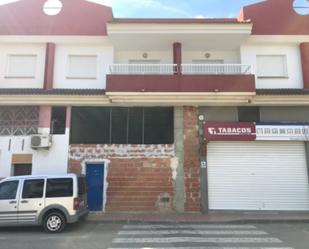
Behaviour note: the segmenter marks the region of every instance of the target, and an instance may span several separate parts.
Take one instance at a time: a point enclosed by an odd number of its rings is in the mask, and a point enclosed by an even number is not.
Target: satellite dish
[[[63,5],[61,1],[57,0],[49,0],[47,1],[46,1],[43,7],[43,10],[46,15],[53,16],[57,15],[61,12]]]
[[[294,0],[293,7],[296,13],[300,14],[301,15],[309,15],[309,1],[307,0]]]

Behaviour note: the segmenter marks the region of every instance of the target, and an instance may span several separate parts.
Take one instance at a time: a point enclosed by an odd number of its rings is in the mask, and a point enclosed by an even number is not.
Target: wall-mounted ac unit
[[[51,147],[52,143],[52,136],[48,135],[33,135],[31,138],[31,147],[34,149],[44,148],[48,148]]]

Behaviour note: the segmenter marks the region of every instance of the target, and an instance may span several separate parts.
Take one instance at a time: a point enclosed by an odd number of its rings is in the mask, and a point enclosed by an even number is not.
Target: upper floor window
[[[238,118],[239,122],[260,122],[260,112],[259,107],[238,107]]]
[[[287,62],[287,60],[286,55],[257,55],[257,77],[262,78],[284,78],[288,77]]]
[[[66,77],[69,79],[96,79],[97,77],[97,56],[95,55],[70,55],[68,56],[67,67],[67,73]]]
[[[33,55],[11,54],[8,57],[7,62],[6,73],[5,77],[8,78],[35,78],[36,74],[37,59],[37,55]]]

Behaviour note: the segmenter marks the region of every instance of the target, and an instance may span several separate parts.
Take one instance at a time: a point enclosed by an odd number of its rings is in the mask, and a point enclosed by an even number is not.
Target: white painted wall
[[[131,60],[159,60],[163,64],[173,64],[173,49],[163,51],[115,51],[115,63],[126,64]],[[206,52],[211,54],[210,60],[224,60],[224,63],[231,64],[236,64],[240,63],[240,54],[238,50],[220,51],[194,51],[182,50],[182,62],[185,63],[191,64],[193,60],[206,60],[205,55]],[[148,55],[147,59],[143,58],[143,53],[147,53]]]
[[[115,51],[115,63],[118,64],[128,64],[130,60],[158,60],[163,64],[172,64],[173,62],[173,51],[171,48],[170,50],[162,51]],[[146,59],[142,57],[144,53],[148,53],[148,57]]]
[[[258,78],[256,75],[256,88],[294,88],[303,89],[303,82],[301,62],[299,46],[297,45],[274,45],[270,44],[268,45],[265,44],[261,45],[245,45],[241,47],[241,60],[242,64],[247,64],[252,65],[252,69],[255,74],[256,70],[256,55],[286,55],[287,60],[287,64],[288,78]]]
[[[0,88],[43,88],[44,82],[45,60],[46,48],[46,44],[5,44],[0,44]],[[9,55],[36,55],[37,59],[35,69],[35,77],[31,78],[7,78],[6,75],[8,64],[8,59]]]
[[[59,88],[74,89],[78,88],[83,89],[105,89],[106,85],[106,75],[108,71],[108,65],[113,64],[113,48],[109,47],[89,45],[71,45],[57,44],[56,49],[55,59],[54,78],[54,88]],[[71,55],[78,55],[97,56],[97,62],[96,77],[92,79],[82,78],[73,78],[67,77],[68,75],[67,69],[68,57]]]
[[[12,169],[12,154],[33,154],[32,174],[50,174],[67,173],[68,165],[69,138],[69,129],[66,129],[66,135],[52,135],[52,147],[48,150],[41,149],[39,150],[33,150],[30,145],[30,136],[12,136],[0,137],[0,178],[6,177],[11,175]],[[11,138],[11,151],[8,150],[9,146],[9,141]],[[22,144],[24,140],[24,150],[22,150]]]
[[[211,55],[208,59],[209,60],[224,60],[225,65],[226,64],[239,64],[240,62],[240,54],[238,50],[220,51],[192,51],[184,50],[182,53],[182,58],[183,56],[182,62],[185,64],[191,64],[193,60],[207,60],[207,58],[205,58],[205,54],[208,53]]]

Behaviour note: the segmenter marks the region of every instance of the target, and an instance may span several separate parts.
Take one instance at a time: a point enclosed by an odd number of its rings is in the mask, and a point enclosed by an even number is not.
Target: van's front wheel
[[[57,212],[53,212],[46,215],[43,222],[43,227],[46,232],[53,233],[57,233],[61,232],[64,228],[66,224],[66,221],[64,217],[61,213]]]

